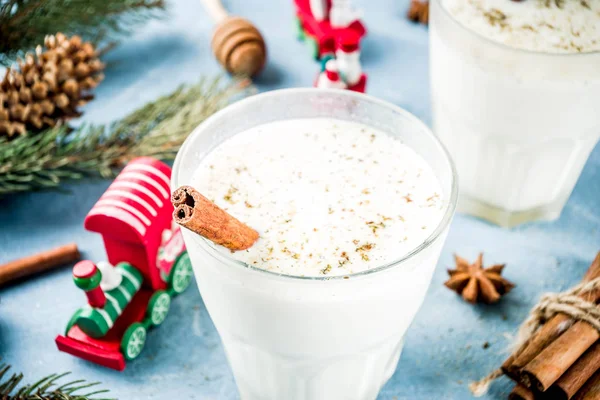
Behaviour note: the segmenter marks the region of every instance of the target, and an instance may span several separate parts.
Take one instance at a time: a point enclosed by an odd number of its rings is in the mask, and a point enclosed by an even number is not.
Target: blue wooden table
[[[516,328],[543,292],[562,290],[578,282],[600,246],[600,147],[593,153],[560,219],[554,222],[529,224],[512,230],[502,229],[460,214],[455,219],[425,303],[408,334],[405,349],[396,372],[381,392],[380,399],[469,399],[468,383],[498,366],[506,356],[506,349]],[[72,284],[70,268],[65,268],[0,291],[0,355],[31,381],[54,372],[73,371],[74,377],[103,382],[119,399],[237,399],[237,392],[217,334],[195,286],[176,300],[164,325],[150,334],[143,354],[122,373],[105,369],[57,351],[54,342],[56,334],[61,333],[72,312],[84,302],[83,294]],[[172,0],[169,15],[161,21],[153,21],[127,40],[107,58],[113,62],[97,92],[97,99],[85,109],[85,121],[107,122],[118,118],[146,102],[169,92],[182,82],[193,82],[201,75],[216,75],[221,70],[213,59],[209,46],[212,25],[203,11],[200,0]],[[404,17],[407,0],[363,0],[362,5],[369,34],[364,43],[363,64],[369,75],[368,92],[409,110],[430,123],[427,28],[407,22]],[[72,193],[50,192],[18,195],[0,201],[0,263],[75,240],[88,259],[100,260],[105,257],[100,236],[84,231],[83,218],[108,185],[109,181],[95,181],[67,187]],[[269,60],[267,69],[256,83],[260,90],[311,85],[317,69],[305,46],[295,41],[292,22],[293,14],[291,0],[230,0],[226,4],[230,12],[250,18],[262,31],[268,44]],[[518,286],[496,306],[469,306],[442,285],[454,252],[473,259],[479,251],[485,251],[486,263],[507,263],[506,276]],[[487,399],[504,399],[510,390],[509,381],[502,379],[492,387]]]

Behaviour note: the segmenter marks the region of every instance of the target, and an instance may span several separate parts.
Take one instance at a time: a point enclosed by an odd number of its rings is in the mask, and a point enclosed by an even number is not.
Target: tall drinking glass
[[[229,254],[196,234],[184,229],[183,234],[203,300],[219,333],[242,399],[247,400],[270,399],[300,400],[329,399],[375,399],[379,391],[395,370],[403,345],[403,338],[425,296],[454,212],[457,195],[456,177],[453,165],[444,148],[425,125],[412,115],[402,109],[367,96],[346,91],[306,89],[291,89],[266,93],[240,101],[215,114],[194,130],[181,149],[175,162],[173,174],[173,188],[191,183],[195,171],[201,160],[218,145],[231,136],[255,126],[277,120],[322,117],[334,118],[363,123],[397,137],[417,152],[429,163],[440,182],[445,197],[444,214],[435,231],[421,244],[408,254],[399,254],[397,260],[374,269],[344,277],[302,277],[277,274],[234,260]]]
[[[461,187],[459,210],[478,216],[503,226],[509,226],[533,220],[550,220],[558,218],[571,193],[589,155],[600,137],[600,113],[598,109],[600,98],[600,52],[564,54],[553,54],[516,49],[490,40],[460,24],[445,8],[443,0],[431,0],[430,61],[434,131],[450,152],[458,171]]]

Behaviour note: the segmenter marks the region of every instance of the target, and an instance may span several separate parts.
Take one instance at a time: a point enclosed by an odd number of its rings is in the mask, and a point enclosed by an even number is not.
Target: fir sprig
[[[115,40],[119,34],[128,32],[137,24],[151,17],[160,16],[159,11],[165,8],[164,0],[1,0],[0,5],[0,62],[6,64],[12,60],[14,56],[33,49],[38,43],[42,43],[46,35],[62,32],[66,34],[77,34],[97,43],[105,39]]]
[[[57,374],[53,374],[41,379],[33,384],[20,385],[24,377],[22,373],[10,373],[11,366],[6,364],[0,364],[0,399],[5,400],[110,400],[108,399],[102,399],[96,396],[109,392],[108,390],[98,389],[99,382],[87,382],[83,380],[77,380],[59,385],[59,381],[70,373]]]
[[[188,134],[201,122],[229,102],[234,96],[242,93],[247,87],[247,81],[235,81],[229,84],[222,84],[218,78],[211,81],[203,80],[193,86],[182,86],[172,93],[146,105],[117,122],[109,125],[92,126],[84,125],[71,132],[65,127],[55,128],[36,135],[23,136],[11,141],[0,139],[0,197],[13,193],[46,188],[54,188],[66,181],[71,181],[89,177],[113,177],[130,159],[141,156],[149,156],[164,160],[172,160]]]

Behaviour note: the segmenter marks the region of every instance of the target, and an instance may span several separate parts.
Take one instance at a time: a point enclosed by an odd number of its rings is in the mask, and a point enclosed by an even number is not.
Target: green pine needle
[[[15,57],[33,49],[37,45],[43,43],[45,36],[59,32],[69,35],[76,34],[83,36],[87,40],[91,40],[97,44],[114,40],[124,33],[130,32],[133,26],[142,22],[149,18],[158,17],[165,6],[164,0],[2,0],[0,4],[0,63],[9,64]]]
[[[5,400],[111,400],[109,399],[101,399],[96,395],[107,393],[109,390],[98,390],[97,386],[100,382],[92,382],[88,383],[83,380],[77,380],[58,386],[58,381],[70,373],[55,374],[45,377],[32,384],[24,385],[19,387],[23,378],[23,373],[18,373],[10,374],[10,365],[6,364],[0,364],[0,399]],[[83,392],[85,389],[90,389],[90,391]]]
[[[194,85],[181,87],[172,93],[146,105],[117,122],[109,125],[85,125],[71,132],[66,127],[56,128],[30,136],[23,136],[11,141],[0,137],[0,198],[12,193],[51,188],[56,188],[65,182],[79,180],[86,177],[114,177],[129,160],[141,156],[149,156],[164,160],[172,160],[188,134],[202,121],[228,103],[235,96],[243,93],[248,82],[237,80],[230,84],[223,85],[218,78],[211,81],[203,80]]]

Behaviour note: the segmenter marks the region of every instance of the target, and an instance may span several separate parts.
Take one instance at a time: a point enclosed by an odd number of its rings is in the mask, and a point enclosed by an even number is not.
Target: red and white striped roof
[[[148,156],[132,160],[117,177],[87,215],[84,225],[86,229],[123,240],[143,242],[145,237],[156,229],[162,230],[162,224],[155,225],[154,221],[164,221],[167,214],[169,219],[173,209],[170,200],[170,180],[171,170],[169,166]]]

